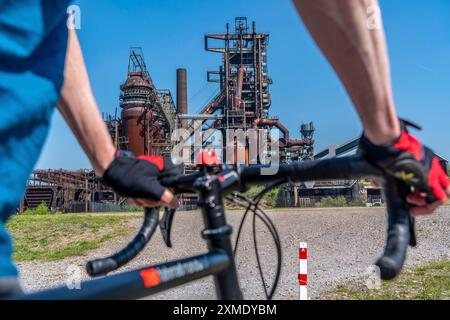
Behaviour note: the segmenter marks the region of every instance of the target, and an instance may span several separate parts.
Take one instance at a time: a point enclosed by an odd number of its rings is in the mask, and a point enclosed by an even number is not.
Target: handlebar
[[[130,261],[139,254],[151,238],[157,227],[159,220],[159,208],[146,208],[143,224],[134,239],[124,248],[115,254],[108,257],[92,260],[87,263],[86,267],[87,273],[91,276],[97,276],[104,275],[111,271],[116,270]]]
[[[278,170],[273,174],[261,174],[266,170],[270,170],[269,166],[260,165],[242,166],[237,168],[230,166],[223,166],[212,173],[206,173],[202,170],[192,174],[160,178],[162,186],[173,189],[177,194],[195,192],[199,191],[198,182],[202,179],[217,179],[220,183],[222,195],[228,192],[239,190],[244,192],[250,185],[280,182],[295,182],[321,180],[350,179],[365,177],[382,177],[385,181],[385,191],[388,215],[388,227],[386,244],[383,256],[375,263],[380,269],[380,275],[382,279],[393,279],[401,270],[405,261],[408,244],[415,246],[414,220],[409,215],[409,206],[406,202],[407,186],[395,179],[383,176],[382,172],[368,162],[361,156],[356,156],[308,161],[279,165]],[[133,259],[145,246],[155,231],[159,218],[159,209],[146,209],[144,223],[138,234],[128,246],[116,254],[109,257],[88,262],[87,271],[91,276],[100,275],[116,269]]]

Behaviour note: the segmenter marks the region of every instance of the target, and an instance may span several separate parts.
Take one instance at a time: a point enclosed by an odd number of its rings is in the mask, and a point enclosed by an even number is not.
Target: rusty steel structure
[[[205,51],[221,53],[223,62],[218,71],[207,71],[207,81],[220,83],[220,93],[204,108],[202,113],[210,114],[218,112],[226,117],[217,124],[227,128],[245,128],[252,127],[255,120],[268,117],[271,100],[269,86],[273,82],[268,75],[267,58],[268,34],[256,33],[256,25],[253,21],[251,32],[247,24],[247,19],[243,17],[236,17],[234,32],[230,32],[230,25],[226,23],[226,34],[205,34]]]
[[[28,209],[33,209],[43,202],[49,208],[54,211],[71,212],[84,212],[90,211],[92,202],[112,202],[118,200],[115,194],[109,189],[105,187],[95,179],[95,173],[91,170],[86,170],[70,171],[61,169],[59,170],[35,170],[29,178],[26,192],[21,204],[21,210]]]
[[[269,89],[272,81],[268,73],[267,49],[269,42],[269,34],[256,32],[256,23],[252,22],[252,29],[250,31],[246,17],[236,17],[235,21],[234,30],[230,30],[230,25],[226,23],[226,33],[205,34],[204,39],[206,51],[222,54],[222,63],[217,71],[207,71],[207,81],[218,83],[220,87],[218,94],[202,108],[200,113],[202,117],[198,115],[180,115],[180,119],[192,119],[189,128],[193,133],[198,127],[213,128],[221,130],[234,129],[264,129],[269,130],[276,128],[281,132],[282,136],[279,140],[281,161],[287,162],[298,160],[312,159],[314,142],[313,138],[314,128],[312,123],[302,125],[300,132],[302,139],[291,139],[289,131],[278,118],[268,116],[272,101]]]
[[[178,121],[176,117],[176,111],[170,91],[166,90],[157,90],[154,85],[146,66],[141,48],[130,48],[127,79],[120,87],[121,92],[119,100],[122,110],[120,124],[121,128],[116,131],[113,136],[114,141],[124,149],[130,150],[135,154],[144,154],[151,155],[166,154],[170,153],[170,136],[171,132],[178,125]],[[111,121],[106,121],[111,133]]]
[[[301,139],[294,139],[289,131],[277,117],[270,116],[272,101],[269,87],[273,82],[268,73],[268,57],[269,34],[256,32],[256,22],[251,22],[251,30],[245,17],[236,17],[233,30],[227,22],[225,33],[209,33],[204,35],[205,51],[222,54],[222,63],[216,71],[207,71],[207,82],[219,83],[218,93],[202,107],[200,113],[191,115],[188,111],[188,83],[187,70],[182,68],[176,70],[176,106],[169,90],[157,90],[151,78],[140,48],[130,48],[127,79],[121,87],[120,104],[122,111],[120,118],[108,116],[105,120],[117,148],[129,150],[136,154],[168,154],[173,146],[169,138],[175,128],[185,128],[181,144],[191,140],[197,130],[216,129],[222,131],[223,137],[227,136],[226,131],[230,129],[256,129],[270,131],[275,128],[279,130],[279,154],[281,162],[312,159],[314,152],[314,142],[313,137],[315,129],[313,123],[301,124],[299,132]],[[238,152],[244,151],[244,162],[248,164],[248,143],[243,147],[236,141],[223,147],[222,157],[223,161],[238,162]],[[211,136],[203,135],[202,145],[193,147],[192,153],[194,156],[196,148],[202,147]],[[232,159],[226,159],[227,147],[232,149]],[[188,171],[194,169],[193,162],[185,167]]]
[[[245,17],[236,17],[233,30],[227,22],[225,33],[209,33],[204,35],[205,51],[221,54],[221,64],[216,71],[207,71],[207,81],[218,83],[218,93],[202,107],[199,114],[188,114],[188,70],[181,68],[176,70],[176,105],[170,91],[166,89],[157,89],[151,77],[141,48],[133,47],[129,49],[128,69],[126,79],[120,87],[119,106],[121,111],[119,115],[103,114],[103,118],[117,149],[129,150],[137,155],[169,155],[174,145],[170,138],[174,129],[185,128],[181,143],[191,140],[196,130],[213,128],[222,132],[225,138],[229,129],[249,129],[269,131],[276,128],[281,133],[278,139],[280,160],[284,162],[313,159],[314,142],[313,137],[315,129],[313,123],[301,124],[299,132],[301,139],[294,139],[289,131],[277,117],[270,116],[272,101],[270,91],[271,80],[268,70],[268,57],[269,34],[256,32],[256,23],[252,22],[250,28]],[[122,201],[108,189],[91,179],[87,171],[39,170],[34,172],[29,181],[26,195],[22,203],[24,208],[33,208],[43,201],[52,209],[66,211],[83,211],[81,207],[87,208],[91,202],[106,202],[117,203]],[[223,146],[223,161],[237,162],[237,152],[244,149],[245,155],[244,162],[248,163],[248,143],[243,147],[236,141]],[[233,149],[231,159],[225,159],[228,148]],[[202,148],[210,137],[203,135]],[[187,164],[186,171],[195,169],[192,164]],[[189,207],[189,202],[196,202],[194,198],[184,203]],[[191,154],[195,154],[195,146]]]
[[[312,123],[302,125],[300,131],[301,139],[292,139],[289,131],[278,118],[268,116],[272,103],[270,92],[271,79],[268,74],[267,48],[269,43],[269,35],[265,33],[257,33],[255,21],[250,29],[245,17],[235,17],[234,31],[230,29],[230,24],[226,24],[226,33],[204,34],[205,51],[220,53],[222,57],[222,63],[217,71],[207,71],[207,81],[219,83],[219,91],[214,98],[205,104],[199,114],[188,114],[187,77],[187,70],[181,68],[176,70],[176,107],[169,90],[157,90],[147,69],[141,48],[130,48],[127,79],[121,87],[120,104],[122,111],[120,119],[110,116],[105,120],[115,144],[118,148],[130,150],[135,154],[168,154],[172,147],[170,137],[175,128],[186,128],[182,143],[188,141],[196,130],[213,128],[223,131],[223,137],[227,129],[260,129],[269,131],[276,127],[281,134],[279,141],[281,161],[287,162],[313,158],[314,128]],[[204,136],[204,142],[210,137]],[[224,162],[226,152],[223,152]]]
[[[217,71],[207,71],[207,82],[219,83],[219,92],[203,106],[199,114],[188,114],[187,70],[181,68],[176,70],[176,108],[169,90],[165,90],[166,108],[161,108],[163,99],[157,99],[162,91],[155,88],[144,62],[142,50],[131,47],[127,81],[121,87],[120,105],[123,109],[121,120],[106,121],[117,147],[130,150],[136,154],[165,154],[171,148],[170,134],[176,128],[186,129],[180,144],[183,144],[191,139],[196,130],[217,129],[222,131],[223,136],[227,135],[226,131],[230,129],[257,129],[269,131],[276,127],[281,134],[279,141],[280,150],[279,154],[281,162],[312,159],[314,152],[314,142],[313,137],[315,129],[313,123],[301,124],[299,132],[302,139],[293,139],[289,131],[277,117],[270,117],[269,113],[272,103],[270,92],[271,79],[268,72],[268,54],[269,34],[256,32],[256,23],[252,22],[251,31],[245,17],[236,17],[233,31],[227,22],[225,33],[204,34],[205,51],[222,54],[222,63]],[[249,161],[248,143],[243,147],[236,141],[223,147],[222,161],[237,162],[239,152],[243,151],[245,164]],[[232,149],[231,159],[226,159],[228,148]],[[210,137],[204,135],[201,143],[205,143]],[[186,166],[187,171],[194,169],[191,163]],[[191,152],[194,156],[196,148]]]

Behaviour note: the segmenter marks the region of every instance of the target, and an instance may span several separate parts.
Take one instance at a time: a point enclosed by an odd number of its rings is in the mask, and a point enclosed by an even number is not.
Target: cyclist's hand
[[[360,144],[360,152],[371,162],[382,169],[386,173],[403,181],[414,189],[414,193],[408,196],[407,201],[414,206],[410,213],[414,215],[429,214],[435,211],[450,195],[450,180],[446,173],[437,156],[427,147],[421,144],[419,140],[412,136],[408,131],[406,127],[408,125],[418,127],[406,121],[401,121],[402,131],[401,136],[391,143],[384,145],[373,145],[363,134]]]
[[[105,172],[102,178],[104,183],[110,186],[115,191],[123,196],[130,197],[136,205],[147,207],[164,206],[177,207],[178,201],[175,195],[169,190],[165,188],[159,183],[158,178],[162,176],[167,176],[180,174],[182,169],[182,165],[175,165],[172,161],[170,157],[156,156],[144,156],[135,157],[126,152],[118,151],[115,158]]]

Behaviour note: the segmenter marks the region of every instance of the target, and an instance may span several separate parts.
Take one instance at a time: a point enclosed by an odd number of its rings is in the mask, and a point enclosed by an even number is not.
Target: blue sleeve
[[[67,7],[71,1],[61,0],[28,0],[14,1],[0,0],[0,71],[11,73],[21,73],[30,72],[49,80],[53,83],[55,90],[59,92],[62,85],[65,55],[67,46],[67,37],[68,31],[66,26],[67,14]]]
[[[0,0],[0,62],[18,62],[22,59],[26,59],[30,57],[36,49],[46,37],[61,21],[66,19],[66,10],[71,1],[67,0]]]

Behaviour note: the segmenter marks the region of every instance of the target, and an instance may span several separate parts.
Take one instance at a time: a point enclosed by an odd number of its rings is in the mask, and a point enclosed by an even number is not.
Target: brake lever
[[[409,244],[411,247],[415,247],[417,245],[416,230],[416,220],[413,215],[412,215],[410,210],[409,209],[408,215],[409,235]],[[433,199],[434,195],[431,196],[427,196],[427,200],[426,198],[427,203],[431,203],[435,201],[437,201]],[[413,192],[414,190],[415,189],[411,189],[410,192]],[[411,210],[411,205],[410,208]]]
[[[176,209],[166,208],[164,208],[164,213],[162,218],[159,223],[160,228],[163,239],[167,247],[171,248],[172,247],[171,238],[171,231],[173,219]]]
[[[388,226],[386,243],[383,255],[377,260],[376,264],[380,269],[380,277],[385,280],[390,280],[396,277],[402,270],[407,254],[408,246],[416,246],[415,221],[410,212],[411,206],[406,200],[407,194],[409,193],[408,186],[400,181],[388,176],[385,181],[385,192],[387,204],[388,218]]]
[[[416,231],[415,226],[415,220],[414,216],[411,215],[411,205],[407,204],[408,209],[406,214],[407,214],[408,223],[409,229],[409,235],[410,239],[409,242],[409,246],[414,247],[417,245]],[[408,186],[400,182],[397,187],[401,189],[399,192],[400,198],[406,198],[407,194],[414,191],[414,189],[412,189]],[[430,201],[427,197],[427,202]],[[437,201],[435,200],[430,200],[433,201]]]

